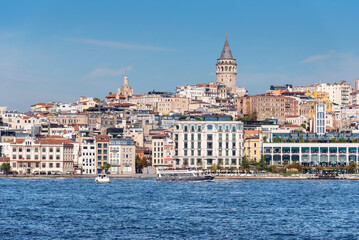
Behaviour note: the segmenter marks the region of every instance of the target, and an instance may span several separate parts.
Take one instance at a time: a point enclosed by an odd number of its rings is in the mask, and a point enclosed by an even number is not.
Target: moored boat
[[[95,178],[96,183],[110,183],[110,178],[105,174],[99,174],[96,178],[96,180]]]
[[[214,178],[214,176],[208,175],[201,175],[198,171],[194,170],[162,170],[156,169],[157,181],[164,182],[187,182],[208,181],[212,181]]]

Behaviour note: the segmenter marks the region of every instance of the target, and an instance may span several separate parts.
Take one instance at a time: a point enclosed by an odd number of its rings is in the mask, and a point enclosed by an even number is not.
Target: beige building
[[[111,174],[133,174],[136,172],[135,165],[135,154],[136,156],[134,140],[130,139],[110,139],[109,151],[110,153],[109,158],[109,162],[111,165],[111,169],[110,167]]]
[[[226,36],[226,40],[220,57],[217,61],[216,68],[217,83],[225,85],[228,91],[229,92],[235,94],[236,92],[236,83],[237,65],[236,61],[233,57],[227,40],[227,34]]]
[[[166,97],[166,98],[159,99],[161,100],[157,103],[157,112],[164,114],[166,114],[172,112],[179,113],[183,113],[189,109],[190,100],[189,98],[181,97]]]
[[[49,123],[53,123],[65,125],[88,125],[88,117],[86,114],[82,113],[78,114],[62,114],[49,116],[48,119]]]
[[[50,174],[53,172],[65,173],[74,170],[73,161],[73,141],[60,137],[50,137],[46,138],[19,138],[15,139],[10,143],[9,156],[12,169],[21,173],[34,173],[34,172]]]

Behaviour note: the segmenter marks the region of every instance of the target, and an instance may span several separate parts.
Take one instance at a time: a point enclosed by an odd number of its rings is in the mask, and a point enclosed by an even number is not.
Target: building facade
[[[10,162],[12,170],[17,171],[20,173],[32,173],[36,172],[40,173],[51,174],[52,172],[63,173],[74,170],[73,159],[73,141],[60,137],[52,138],[30,138],[14,139],[10,144],[9,152]]]
[[[358,163],[359,151],[359,143],[311,143],[263,143],[263,153],[266,159],[266,162],[271,165],[278,165],[294,163],[298,163],[305,166],[320,166],[318,165],[327,166],[345,166],[352,162]]]
[[[136,170],[135,167],[135,157],[136,153],[135,149],[136,149],[134,141],[132,139],[120,138],[113,138],[115,139],[110,139],[109,152],[110,150],[109,162],[111,165],[111,174],[134,174]]]
[[[244,155],[243,130],[243,123],[236,121],[177,121],[173,130],[174,142],[174,154],[173,158],[174,162],[174,167],[178,168],[185,167],[199,167],[206,169],[214,165],[230,168],[238,168],[240,164],[240,161]]]
[[[96,138],[96,160],[97,172],[100,172],[101,170],[101,166],[105,166],[109,161],[108,157],[109,153],[109,139],[110,139],[108,135],[97,135]]]

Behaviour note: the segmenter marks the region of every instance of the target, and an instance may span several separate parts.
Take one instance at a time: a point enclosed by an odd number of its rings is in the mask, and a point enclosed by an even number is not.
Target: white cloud
[[[335,52],[330,50],[328,54],[320,54],[312,56],[311,56],[307,58],[300,62],[303,63],[309,63],[316,62],[322,60],[328,59],[332,57]]]
[[[162,51],[176,51],[175,49],[165,48],[152,46],[140,45],[127,43],[115,41],[105,41],[89,39],[75,39],[71,38],[67,40],[69,40],[75,42],[88,44],[92,45],[108,47],[113,48],[126,49],[143,50]]]
[[[109,77],[119,76],[123,75],[132,70],[132,66],[130,66],[125,68],[119,69],[115,69],[97,68],[92,71],[92,72],[85,76],[88,78],[94,78],[110,76]]]
[[[327,54],[323,55],[317,55],[311,56],[306,59],[300,62],[303,63],[301,64],[316,62],[322,60],[328,59],[332,57],[332,54]]]

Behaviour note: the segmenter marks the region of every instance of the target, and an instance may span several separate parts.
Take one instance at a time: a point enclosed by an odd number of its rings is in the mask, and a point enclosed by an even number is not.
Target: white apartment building
[[[329,100],[339,105],[347,105],[351,104],[352,86],[345,82],[345,81],[341,81],[333,84],[327,83],[317,84],[316,89],[317,92],[325,92],[329,93]]]
[[[12,169],[21,173],[43,172],[47,174],[54,172],[66,173],[68,171],[73,171],[74,167],[72,158],[73,156],[73,141],[59,137],[50,137],[48,138],[18,138],[10,141],[9,156]]]
[[[237,168],[240,166],[240,161],[244,155],[243,126],[242,122],[234,121],[177,121],[173,130],[174,142],[174,157],[173,155],[174,167],[178,168],[185,167],[201,167],[205,170],[215,164],[222,167]]]
[[[340,82],[332,83],[324,83],[312,85],[304,86],[299,86],[294,88],[294,91],[299,92],[325,92],[329,94],[329,100],[339,105],[347,105],[351,104],[352,86],[345,81],[338,81]]]
[[[111,164],[110,172],[113,174],[133,174],[136,172],[135,165],[135,144],[133,140],[132,139],[128,139],[122,138],[124,139],[110,139],[109,152],[110,150],[109,160],[110,166]]]
[[[95,140],[93,139],[82,139],[80,146],[80,150],[79,165],[82,169],[82,173],[85,174],[97,174],[96,167],[96,155]]]

